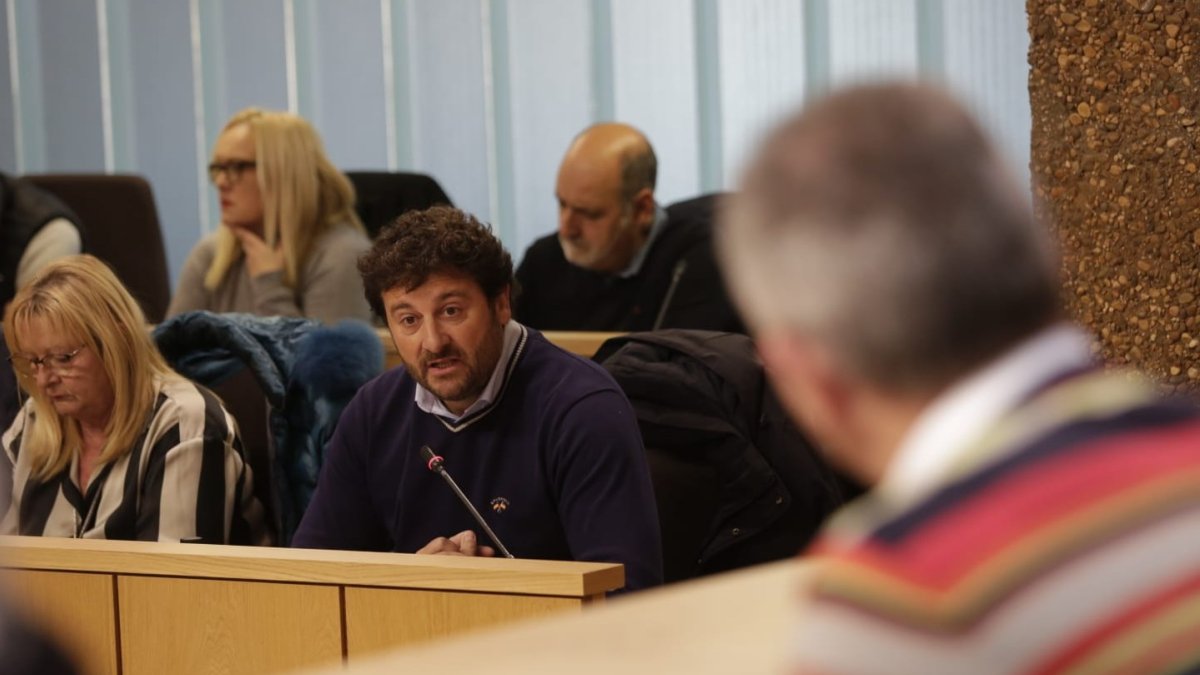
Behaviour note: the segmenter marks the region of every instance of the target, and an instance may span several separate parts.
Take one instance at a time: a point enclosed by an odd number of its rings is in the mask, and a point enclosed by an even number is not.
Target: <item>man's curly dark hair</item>
[[[386,319],[382,298],[384,292],[399,287],[410,291],[422,285],[432,275],[442,273],[463,274],[475,280],[489,301],[514,286],[513,265],[511,257],[489,226],[462,210],[446,206],[436,206],[422,211],[411,211],[399,217],[380,232],[370,249],[358,260],[358,268],[362,277],[366,299],[377,316]]]

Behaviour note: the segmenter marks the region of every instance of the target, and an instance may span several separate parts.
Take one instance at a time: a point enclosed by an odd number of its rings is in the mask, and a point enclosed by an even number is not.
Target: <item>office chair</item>
[[[425,209],[435,205],[453,205],[449,197],[435,179],[425,174],[397,172],[362,171],[347,171],[346,175],[352,183],[356,192],[356,210],[366,229],[370,238],[374,239],[382,228],[407,211]]]
[[[170,287],[164,243],[151,185],[143,177],[135,175],[78,174],[41,174],[24,176],[33,183],[62,200],[79,218],[85,233],[85,250],[111,265],[117,276],[142,306],[150,322],[157,323],[163,320],[170,300]]]

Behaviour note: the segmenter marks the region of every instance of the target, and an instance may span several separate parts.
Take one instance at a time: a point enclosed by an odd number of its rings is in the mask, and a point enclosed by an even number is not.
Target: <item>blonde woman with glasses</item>
[[[268,544],[262,508],[253,496],[251,472],[242,455],[234,420],[215,396],[172,371],[155,348],[140,307],[107,266],[92,256],[73,256],[49,265],[15,296],[4,314],[4,333],[19,386],[30,396],[1,441],[12,467],[11,503],[1,529],[7,534],[112,539]]]
[[[345,318],[371,319],[356,266],[357,258],[371,245],[354,210],[355,193],[348,179],[328,161],[317,133],[304,119],[289,113],[250,108],[233,115],[217,139],[208,172],[220,198],[221,226],[197,245],[186,262],[167,316],[200,309],[218,312],[245,312],[265,316],[303,316],[329,323]]]

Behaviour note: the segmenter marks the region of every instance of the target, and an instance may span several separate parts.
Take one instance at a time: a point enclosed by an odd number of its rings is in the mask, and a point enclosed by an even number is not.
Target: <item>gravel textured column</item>
[[[1196,311],[1200,287],[1200,200],[1197,196],[1200,81],[1196,57],[1200,0],[1072,0],[1064,2],[1028,0],[1032,121],[1031,168],[1038,207],[1044,219],[1058,230],[1063,244],[1066,302],[1074,315],[1101,337],[1103,354],[1110,363],[1132,365],[1179,390],[1200,392],[1200,312]]]

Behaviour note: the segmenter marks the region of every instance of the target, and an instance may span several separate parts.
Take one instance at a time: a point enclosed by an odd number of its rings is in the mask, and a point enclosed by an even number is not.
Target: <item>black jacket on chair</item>
[[[15,296],[17,271],[22,257],[30,241],[52,220],[63,218],[71,222],[80,233],[81,240],[85,238],[79,218],[59,199],[25,179],[10,176],[0,173],[0,305],[5,304]]]
[[[826,517],[850,496],[850,487],[826,465],[803,434],[790,422],[767,384],[751,340],[742,334],[687,330],[664,330],[619,336],[604,343],[595,357],[617,380],[633,404],[647,450],[662,529],[666,581],[673,581],[794,556],[807,545]]]

